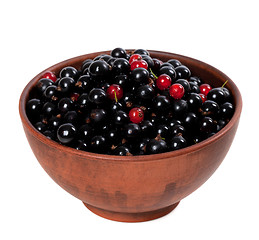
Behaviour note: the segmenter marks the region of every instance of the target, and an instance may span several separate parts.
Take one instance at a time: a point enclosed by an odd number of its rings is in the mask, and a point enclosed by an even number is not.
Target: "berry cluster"
[[[231,95],[226,87],[220,86],[214,88],[197,77],[192,75],[189,68],[176,59],[171,59],[166,62],[151,57],[148,51],[141,49],[129,52],[121,48],[116,48],[108,55],[100,55],[94,58],[83,61],[80,70],[70,66],[65,67],[56,75],[52,72],[45,72],[34,89],[35,95],[27,102],[26,111],[29,119],[37,130],[47,137],[64,145],[91,152],[116,155],[134,155],[155,154],[180,149],[197,143],[213,135],[225,126],[231,118],[234,112]]]

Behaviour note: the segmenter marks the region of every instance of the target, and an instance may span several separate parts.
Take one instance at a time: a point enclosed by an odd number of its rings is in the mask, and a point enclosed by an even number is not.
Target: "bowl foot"
[[[174,209],[175,209],[179,202],[164,208],[148,212],[132,213],[115,212],[102,209],[93,206],[85,203],[84,204],[88,209],[97,215],[98,215],[104,218],[111,220],[123,222],[140,222],[147,221],[159,218],[169,213]]]

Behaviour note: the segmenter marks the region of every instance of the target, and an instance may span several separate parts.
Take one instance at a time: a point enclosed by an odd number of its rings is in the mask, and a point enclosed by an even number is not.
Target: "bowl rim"
[[[198,151],[203,148],[220,139],[232,128],[233,128],[237,121],[239,121],[242,109],[242,98],[239,90],[233,81],[225,74],[216,68],[206,63],[196,59],[182,55],[163,51],[153,50],[146,50],[151,54],[162,54],[169,57],[177,57],[192,61],[202,65],[208,70],[212,72],[216,72],[220,76],[227,80],[229,85],[233,88],[232,95],[234,96],[236,105],[235,107],[235,111],[231,119],[226,126],[212,136],[200,142],[190,146],[177,150],[163,153],[147,155],[121,156],[94,153],[76,149],[61,144],[55,141],[48,138],[41,133],[36,130],[29,120],[26,114],[26,100],[29,94],[32,87],[38,79],[42,76],[44,72],[49,71],[63,64],[70,63],[71,61],[86,57],[93,54],[97,55],[110,53],[111,49],[107,51],[102,51],[90,53],[67,59],[51,66],[41,72],[34,77],[25,87],[22,92],[20,96],[19,103],[19,111],[20,117],[24,127],[36,138],[43,143],[51,147],[67,153],[76,155],[79,157],[94,160],[92,159],[107,161],[122,161],[133,162],[152,161],[156,161],[188,154]],[[128,52],[134,49],[127,49]]]

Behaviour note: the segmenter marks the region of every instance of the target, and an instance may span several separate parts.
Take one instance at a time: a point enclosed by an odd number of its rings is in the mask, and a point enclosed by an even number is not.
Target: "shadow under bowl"
[[[220,86],[228,80],[227,87],[232,94],[235,108],[234,116],[225,127],[213,136],[197,144],[176,151],[159,154],[142,156],[113,156],[82,151],[67,147],[49,139],[35,129],[26,115],[26,103],[30,98],[34,87],[45,71],[51,71],[57,74],[64,67],[69,65],[78,68],[87,57],[92,59],[100,54],[109,54],[111,51],[98,52],[79,56],[59,63],[41,72],[28,83],[21,95],[19,105],[19,111],[25,133],[32,150],[42,167],[57,184],[84,203],[94,213],[108,219],[127,222],[140,222],[155,219],[165,215],[174,209],[180,201],[201,186],[214,172],[222,162],[230,147],[237,129],[242,107],[242,101],[240,93],[233,81],[223,73],[210,65],[192,58],[172,53],[149,50],[150,56],[166,61],[173,58],[178,60],[189,67],[193,75],[198,76],[212,86]]]

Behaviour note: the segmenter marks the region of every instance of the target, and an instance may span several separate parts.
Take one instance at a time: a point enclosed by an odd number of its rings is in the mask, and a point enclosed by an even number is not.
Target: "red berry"
[[[199,94],[201,98],[203,103],[207,100],[207,97],[203,94],[201,93]]]
[[[57,78],[55,74],[52,72],[50,71],[48,71],[44,73],[42,77],[42,78],[46,78],[52,80],[54,82],[56,82]]]
[[[129,111],[129,115],[130,121],[137,124],[141,122],[144,118],[144,113],[142,109],[140,108],[133,108]]]
[[[133,61],[139,60],[142,60],[142,56],[139,54],[135,54],[131,55],[131,56],[129,60],[130,65]]]
[[[70,95],[70,99],[73,101],[77,101],[77,100],[80,95],[81,94],[75,93],[71,93]]]
[[[170,95],[175,99],[181,99],[183,96],[185,92],[184,88],[181,84],[177,83],[176,83],[172,85],[169,90]]]
[[[160,90],[164,90],[168,88],[169,88],[169,85],[170,87],[172,81],[170,77],[169,76],[165,74],[161,74],[157,79],[156,81],[156,85]]]
[[[136,68],[143,68],[147,69],[148,67],[148,65],[146,61],[144,60],[136,60],[132,62],[131,65],[131,71],[132,71]]]
[[[123,96],[123,90],[120,85],[114,84],[113,84],[109,87],[108,88],[106,92],[108,96],[111,100],[116,100],[116,102],[122,98]]]
[[[213,88],[208,84],[201,84],[200,87],[200,93],[205,94],[203,95],[207,96],[208,92]]]

